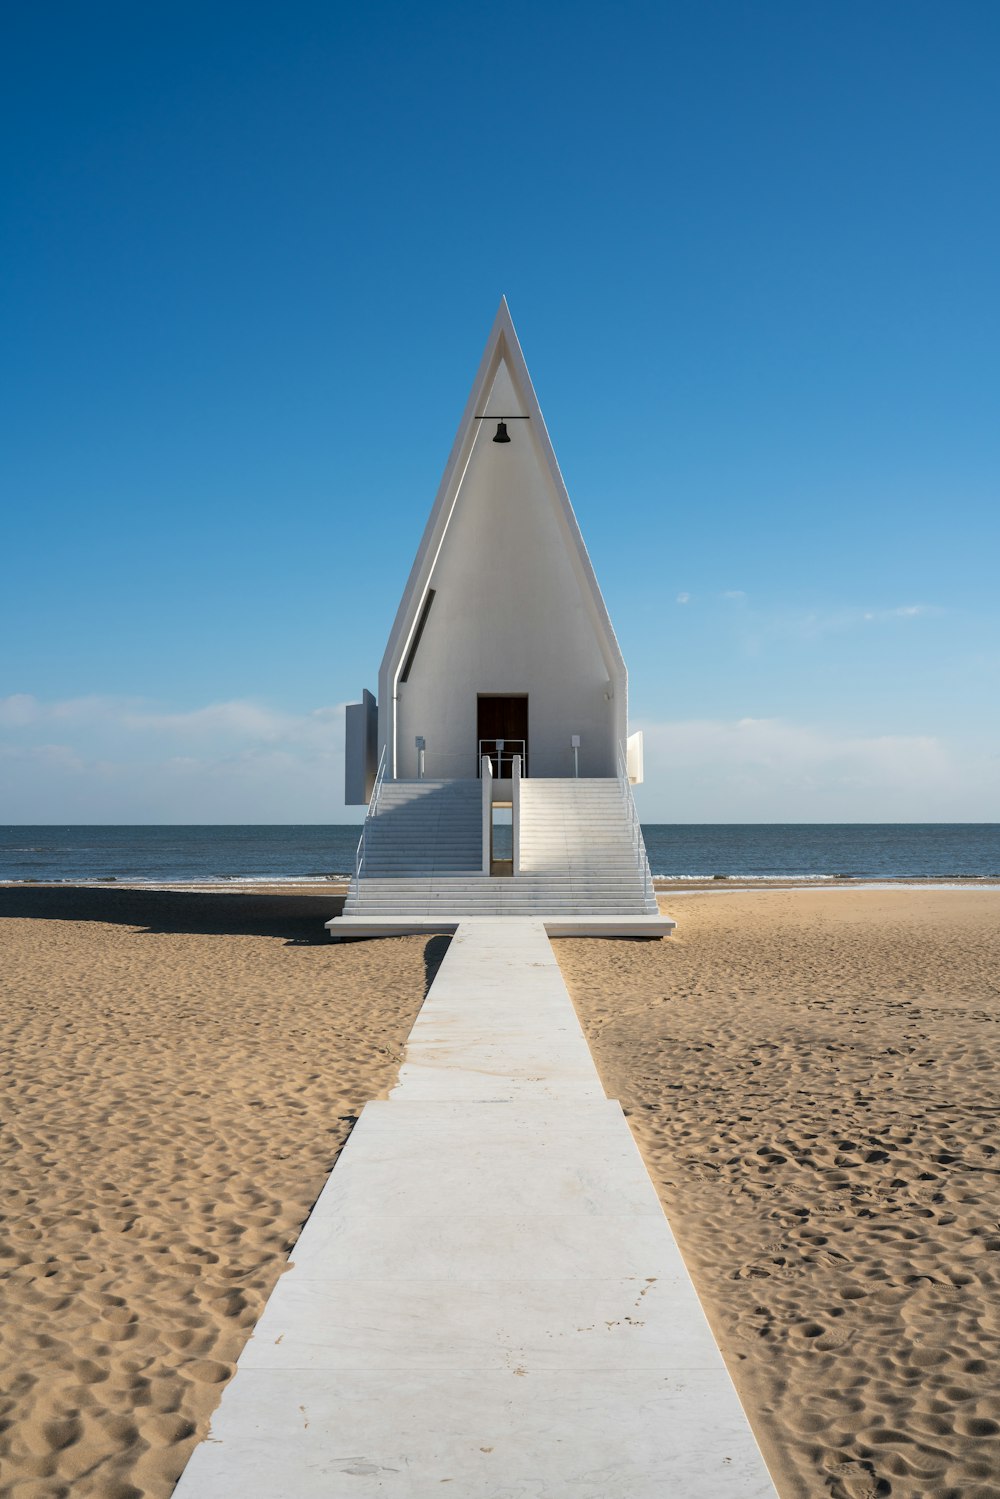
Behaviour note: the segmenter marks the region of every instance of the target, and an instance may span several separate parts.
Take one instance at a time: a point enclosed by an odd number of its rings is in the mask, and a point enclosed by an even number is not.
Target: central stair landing
[[[367,1104],[325,1187],[228,1385],[205,1441],[195,1450],[174,1499],[483,1499],[776,1499],[770,1478],[620,1107],[605,1096],[541,920],[474,918],[461,923],[411,1033],[398,1083],[388,1100]]]

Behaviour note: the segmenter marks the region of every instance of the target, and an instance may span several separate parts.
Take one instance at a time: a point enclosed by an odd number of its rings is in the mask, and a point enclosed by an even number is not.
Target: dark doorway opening
[[[481,770],[481,756],[490,755],[495,776],[502,779],[511,777],[514,755],[521,755],[521,775],[528,774],[528,695],[509,695],[479,694],[477,711],[478,741],[476,764],[478,776]]]

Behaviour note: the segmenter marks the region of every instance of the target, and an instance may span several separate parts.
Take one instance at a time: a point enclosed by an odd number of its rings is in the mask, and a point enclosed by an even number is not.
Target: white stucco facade
[[[425,741],[423,773],[429,778],[473,777],[478,770],[480,696],[527,698],[527,773],[537,777],[592,776],[613,776],[627,736],[627,672],[559,470],[506,304],[502,301],[395,621],[379,675],[378,742],[390,779],[418,776],[417,736]],[[509,443],[493,442],[499,419],[508,418]],[[571,743],[580,738],[576,762]]]

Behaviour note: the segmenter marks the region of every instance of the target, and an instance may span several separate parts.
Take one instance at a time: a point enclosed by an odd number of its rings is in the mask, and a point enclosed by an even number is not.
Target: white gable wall
[[[379,674],[378,741],[388,777],[411,778],[417,771],[416,735],[426,739],[426,776],[473,776],[477,753],[476,694],[526,694],[529,699],[529,773],[559,777],[572,772],[571,735],[580,735],[580,775],[614,775],[618,748],[627,738],[627,672],[558,466],[506,302],[502,300],[389,638]],[[436,593],[406,684],[399,681],[430,589]],[[509,422],[510,444],[492,443],[498,418],[529,417]]]
[[[592,585],[582,576],[579,556],[541,448],[542,434],[533,420],[509,421],[510,444],[493,443],[497,417],[524,413],[503,360],[481,407],[492,418],[482,421],[429,578],[435,597],[407,682],[396,685],[396,777],[416,775],[416,735],[426,739],[425,773],[429,777],[475,775],[477,744],[477,693],[528,694],[530,774],[561,777],[573,773],[572,734],[580,734],[580,775],[615,775],[619,719],[624,720],[625,678],[619,660],[606,649],[595,615]]]

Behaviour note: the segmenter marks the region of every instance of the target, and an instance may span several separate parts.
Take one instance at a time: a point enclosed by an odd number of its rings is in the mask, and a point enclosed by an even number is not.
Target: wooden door
[[[477,774],[481,767],[481,755],[488,754],[493,761],[494,774],[501,778],[508,778],[512,773],[512,762],[515,755],[522,756],[522,774],[527,774],[528,732],[528,695],[508,695],[478,694]]]

